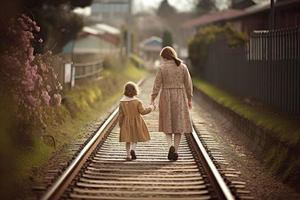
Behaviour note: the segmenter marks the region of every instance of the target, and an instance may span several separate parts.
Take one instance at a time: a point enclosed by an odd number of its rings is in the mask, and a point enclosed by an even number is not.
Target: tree
[[[171,32],[170,32],[166,30],[166,31],[163,32],[162,41],[162,47],[169,46],[173,46],[173,40]]]
[[[84,7],[89,6],[92,2],[92,0],[19,0],[22,6],[26,7],[28,9],[40,7],[47,6],[52,6],[57,7],[61,5],[68,5],[72,8],[79,7]]]
[[[196,3],[196,4],[195,8],[197,13],[200,14],[204,14],[216,9],[216,5],[214,0],[197,0]]]
[[[50,6],[45,9],[37,9],[39,8],[34,9],[34,14],[37,22],[41,27],[41,31],[38,36],[44,40],[41,47],[38,43],[35,46],[36,52],[44,52],[50,50],[55,53],[60,52],[64,45],[75,38],[78,32],[80,32],[83,26],[83,21],[82,17],[70,11],[70,8],[66,8],[63,6],[56,7]]]
[[[82,29],[83,23],[83,19],[71,11],[76,7],[83,7],[87,6],[91,4],[92,0],[24,0],[12,0],[8,1],[4,1],[0,8],[0,43],[5,44],[6,39],[2,37],[1,33],[5,32],[8,25],[9,20],[17,17],[21,15],[21,14],[25,14],[38,23],[42,30],[38,33],[38,37],[43,39],[44,42],[40,44],[34,44],[35,49],[35,53],[39,53],[44,52],[50,49],[54,52],[60,52],[63,46],[68,42],[73,39],[78,32]]]
[[[172,6],[169,4],[168,0],[163,0],[159,7],[157,11],[157,15],[163,17],[169,17],[176,14],[176,9]]]

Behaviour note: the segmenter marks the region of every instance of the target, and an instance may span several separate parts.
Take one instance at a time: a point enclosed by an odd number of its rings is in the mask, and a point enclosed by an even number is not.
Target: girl
[[[168,159],[176,161],[178,158],[178,149],[180,142],[182,133],[191,133],[192,131],[191,118],[190,120],[189,110],[192,106],[192,101],[193,91],[191,78],[187,66],[178,58],[174,49],[170,47],[164,47],[161,52],[160,55],[163,60],[161,65],[156,75],[152,93],[151,104],[155,105],[154,101],[158,94],[161,89],[159,104],[159,131],[164,132],[166,135],[167,142],[169,147]],[[174,147],[172,144],[172,135],[174,135]]]
[[[141,101],[135,97],[138,93],[138,89],[136,85],[132,82],[125,83],[124,92],[124,97],[121,99],[119,107],[119,117],[120,135],[119,142],[126,142],[126,148],[127,156],[126,160],[136,159],[135,149],[137,142],[144,142],[150,140],[150,136],[148,130],[144,121],[141,115],[145,115],[149,113],[155,109],[155,105],[147,108],[144,108]]]

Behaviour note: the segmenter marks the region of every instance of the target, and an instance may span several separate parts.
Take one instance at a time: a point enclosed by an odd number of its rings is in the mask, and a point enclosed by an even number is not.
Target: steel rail
[[[92,152],[112,124],[117,118],[119,108],[117,106],[97,131],[94,135],[83,148],[76,157],[58,179],[54,182],[41,198],[41,200],[58,199],[60,198],[70,181],[74,178],[75,174],[79,171],[82,164]],[[210,179],[214,179],[212,184],[216,190],[218,198],[219,199],[234,200],[235,198],[226,184],[224,180],[206,151],[206,150],[199,138],[193,126],[192,134],[191,135],[194,143],[200,152],[200,155],[204,163],[200,163],[205,165],[204,167],[209,174]],[[138,85],[141,85],[144,80],[140,80]]]
[[[105,130],[109,127],[111,123],[117,116],[119,110],[119,106],[113,110],[113,111],[97,131],[96,133],[84,147],[76,157],[66,169],[62,174],[52,185],[45,193],[41,198],[41,200],[58,199],[59,197],[58,198],[59,195],[57,194],[59,190],[66,181],[80,164],[80,163],[84,158],[86,156],[87,152],[91,150],[92,146],[94,146],[98,139],[104,134]],[[145,79],[141,79],[137,84],[137,85],[141,85]]]
[[[221,193],[219,193],[220,198],[223,199],[230,200],[234,200],[235,198],[234,196],[227,185],[216,167],[211,159],[202,143],[199,138],[193,126],[192,131],[192,136],[199,149],[201,153],[201,155],[207,165],[209,169],[211,174],[215,180],[215,181],[217,184],[216,185]]]
[[[82,149],[78,155],[72,162],[58,179],[54,183],[47,191],[42,197],[41,200],[56,199],[54,197],[59,188],[65,183],[65,181],[79,164],[82,159],[95,143],[99,137],[103,134],[105,129],[108,127],[111,122],[117,115],[119,108],[116,108],[110,115],[108,118],[96,133],[83,149]]]

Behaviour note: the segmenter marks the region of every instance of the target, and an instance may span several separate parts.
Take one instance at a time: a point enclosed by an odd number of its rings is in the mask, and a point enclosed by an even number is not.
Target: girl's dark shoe
[[[171,160],[176,161],[178,160],[178,153],[174,153],[173,155],[173,159]]]
[[[130,150],[132,151],[130,152],[132,160],[135,160],[137,158],[134,150]]]
[[[131,161],[132,159],[130,157],[126,157],[126,161]]]
[[[168,159],[171,160],[173,160],[173,158],[175,150],[174,146],[171,146],[169,149],[168,155]]]

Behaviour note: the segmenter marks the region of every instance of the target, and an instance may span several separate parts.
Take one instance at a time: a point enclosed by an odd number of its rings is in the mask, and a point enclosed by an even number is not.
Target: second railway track
[[[234,197],[213,164],[201,143],[196,133],[189,134],[185,134],[181,142],[179,149],[179,158],[176,162],[172,162],[167,159],[168,148],[166,143],[164,133],[156,132],[158,125],[158,113],[157,111],[144,117],[149,129],[152,141],[144,143],[138,143],[136,150],[138,160],[130,161],[125,160],[126,155],[124,143],[119,143],[119,127],[116,126],[118,109],[116,109],[102,126],[91,140],[87,144],[61,176],[48,190],[41,199],[112,199],[116,200],[131,199],[154,199],[166,200],[170,199],[174,200],[179,199],[234,199]],[[143,93],[140,98],[146,102],[147,94]]]

